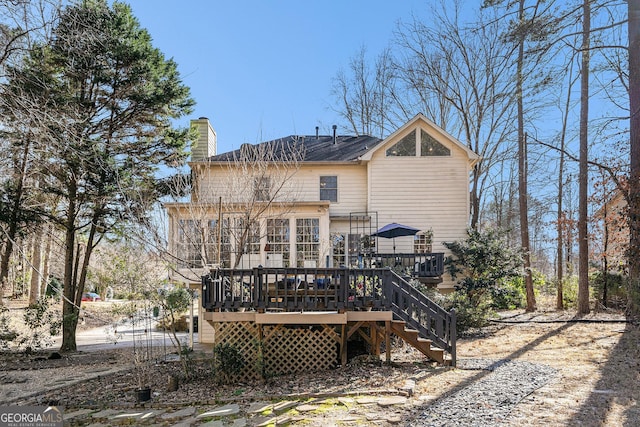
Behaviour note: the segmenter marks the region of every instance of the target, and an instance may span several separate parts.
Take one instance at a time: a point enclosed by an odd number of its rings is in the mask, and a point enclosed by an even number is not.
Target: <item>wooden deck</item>
[[[455,364],[455,312],[449,313],[431,301],[408,282],[389,268],[347,269],[277,269],[257,268],[250,270],[218,270],[203,278],[202,291],[203,320],[208,322],[214,329],[214,344],[227,343],[242,349],[248,359],[263,367],[263,376],[284,372],[302,372],[306,370],[319,370],[346,364],[349,344],[355,337],[365,341],[371,354],[380,355],[384,348],[386,360],[390,361],[391,335],[398,336],[430,358],[444,364]]]

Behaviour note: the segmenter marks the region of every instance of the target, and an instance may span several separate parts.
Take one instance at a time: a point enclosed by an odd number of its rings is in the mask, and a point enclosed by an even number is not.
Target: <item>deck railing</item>
[[[203,307],[207,310],[238,310],[243,309],[297,311],[349,310],[365,308],[390,309],[389,302],[383,295],[383,273],[389,269],[305,268],[255,268],[249,270],[219,269],[202,278],[202,297]]]
[[[434,344],[448,352],[451,356],[452,367],[456,365],[456,341],[457,337],[456,326],[456,315],[455,310],[447,311],[426,296],[402,277],[391,271],[389,273],[390,279],[386,281],[385,295],[391,300],[391,309],[397,318],[406,322],[407,327],[417,330],[422,337],[431,339]]]
[[[397,319],[405,321],[407,326],[416,330],[425,338],[429,338],[438,346],[450,354],[455,366],[456,342],[456,318],[455,311],[448,312],[429,299],[404,278],[389,268],[370,268],[358,269],[336,268],[256,268],[248,270],[219,269],[202,278],[202,304],[206,311],[239,311],[247,309],[259,311],[323,311],[380,310],[392,311]]]
[[[402,272],[402,274],[419,278],[436,278],[441,276],[444,272],[444,253],[399,253],[395,254],[387,253],[382,254],[375,254],[368,256],[362,258],[364,265],[376,268],[384,268],[388,267],[397,272]]]

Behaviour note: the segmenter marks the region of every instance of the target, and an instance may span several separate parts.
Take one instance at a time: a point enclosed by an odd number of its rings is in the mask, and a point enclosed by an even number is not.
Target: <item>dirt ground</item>
[[[458,340],[458,359],[509,359],[549,365],[557,370],[556,378],[531,394],[518,404],[508,419],[508,425],[563,426],[640,426],[640,330],[637,324],[627,322],[621,314],[610,312],[596,313],[577,319],[573,312],[541,311],[532,314],[516,311],[500,313],[501,317],[489,327]],[[245,384],[214,388],[205,377],[191,384],[182,384],[179,394],[163,393],[156,401],[167,403],[207,402],[212,399],[211,390],[215,389],[215,399],[241,399],[248,401],[269,397],[323,394],[346,394],[359,391],[375,393],[398,388],[410,378],[416,382],[414,403],[404,419],[410,419],[422,410],[427,403],[471,384],[489,373],[485,371],[444,368],[429,362],[419,353],[405,345],[394,349],[392,366],[363,359],[341,370],[280,378],[261,384]],[[34,356],[1,357],[0,366],[0,401],[21,401],[20,396],[32,396],[26,401],[42,403],[49,398],[62,405],[131,405],[130,394],[135,382],[131,372],[125,369],[131,366],[131,357],[121,352],[80,353],[55,360]],[[166,388],[167,374],[180,368],[174,364],[157,369],[156,381],[158,389]]]

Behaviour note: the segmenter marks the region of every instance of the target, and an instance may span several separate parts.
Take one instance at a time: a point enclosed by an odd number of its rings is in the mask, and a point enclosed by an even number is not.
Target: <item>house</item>
[[[465,239],[469,213],[469,175],[479,156],[420,113],[385,139],[366,136],[343,136],[327,135],[294,135],[256,145],[243,144],[238,150],[216,155],[216,134],[206,117],[191,122],[200,130],[200,137],[193,149],[191,161],[192,193],[190,202],[164,204],[169,218],[169,251],[176,256],[178,274],[174,276],[199,283],[201,275],[213,266],[251,268],[259,265],[267,267],[330,267],[360,265],[373,253],[399,254],[428,252],[447,253],[442,243]],[[423,231],[415,236],[387,239],[370,237],[379,228],[394,221]],[[442,290],[452,289],[453,283],[445,278],[438,286]]]
[[[271,360],[297,360],[295,367],[277,368],[291,371],[306,368],[309,361],[291,354],[289,343],[298,342],[300,347],[324,355],[324,367],[334,362],[333,347],[337,343],[344,362],[348,338],[361,333],[373,348],[395,332],[430,357],[443,361],[442,350],[434,356],[429,340],[419,339],[416,330],[407,332],[403,325],[410,324],[455,353],[455,316],[417,295],[400,275],[416,275],[444,291],[453,289],[453,282],[443,274],[442,260],[447,250],[443,243],[465,239],[469,214],[469,175],[480,157],[420,113],[386,138],[337,135],[335,125],[331,135],[295,135],[254,145],[246,144],[231,152],[216,154],[216,134],[206,117],[192,121],[201,135],[193,148],[191,162],[191,200],[164,204],[169,218],[169,250],[177,259],[173,279],[186,282],[198,289],[204,277],[199,326],[200,342],[219,342],[227,339],[246,350],[249,359],[259,359],[251,342],[289,337]],[[364,296],[379,303],[373,313],[362,312],[353,287],[357,281],[377,286],[377,295]],[[399,223],[420,230],[417,234],[389,239],[376,236],[376,231],[389,223]],[[206,276],[218,267],[228,270],[212,282]],[[378,268],[387,266],[401,269],[392,277]],[[272,315],[266,312],[289,309],[292,313]],[[423,329],[418,318],[430,320]],[[317,325],[295,329],[292,325]],[[436,262],[438,269],[424,268]],[[248,306],[252,313],[239,312]]]

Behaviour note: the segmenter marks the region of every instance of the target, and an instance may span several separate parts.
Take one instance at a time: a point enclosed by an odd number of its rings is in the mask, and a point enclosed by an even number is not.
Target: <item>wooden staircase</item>
[[[445,357],[445,353],[444,350],[432,345],[432,340],[420,337],[418,330],[407,328],[405,321],[397,320],[392,320],[391,327],[392,332],[409,344],[431,359],[443,365],[451,365],[451,359]]]
[[[431,359],[441,364],[455,366],[456,362],[456,330],[455,326],[456,320],[455,311],[448,312],[436,304],[415,288],[403,278],[392,273],[391,287],[387,291],[387,295],[391,302],[390,306],[395,318],[391,322],[391,332],[396,335]]]

